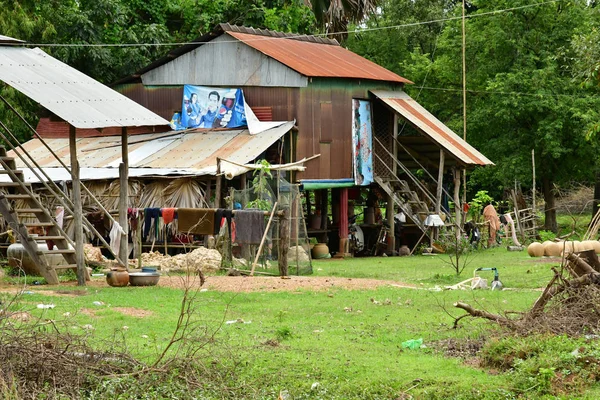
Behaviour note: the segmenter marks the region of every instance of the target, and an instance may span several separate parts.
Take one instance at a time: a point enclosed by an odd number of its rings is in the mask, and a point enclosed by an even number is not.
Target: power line
[[[568,94],[539,93],[513,92],[496,91],[478,90],[468,89],[466,90],[468,93],[479,94],[491,94],[506,95],[519,96],[542,97],[554,97],[561,98],[559,97],[576,98],[600,98],[600,96],[594,95]],[[446,88],[432,87],[420,86],[418,90],[444,91],[451,92],[462,92],[462,89]]]
[[[73,43],[69,44],[53,43],[4,43],[1,45],[12,46],[45,47],[144,47],[164,47],[169,46],[200,45],[230,43],[237,43],[237,40],[224,40],[217,42],[193,42],[157,43],[125,43],[121,44],[99,43],[100,44],[85,43],[77,44]],[[445,22],[458,20],[462,19],[462,16],[457,16],[426,21],[422,21],[383,27],[378,27],[357,29],[350,31],[346,31],[309,35],[309,36],[326,37],[335,35],[397,29]],[[464,17],[469,19],[500,14],[549,4],[562,2],[568,0],[551,0],[543,2],[497,10],[476,14],[471,14]],[[250,39],[244,39],[245,42],[280,39],[295,39],[307,36],[304,34],[293,35],[278,37],[269,37]]]

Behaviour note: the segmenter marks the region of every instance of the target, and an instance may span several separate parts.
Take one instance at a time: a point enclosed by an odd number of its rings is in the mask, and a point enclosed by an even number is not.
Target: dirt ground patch
[[[352,290],[361,289],[371,289],[388,286],[407,288],[416,288],[416,286],[387,280],[325,277],[293,276],[289,279],[282,279],[278,277],[272,277],[256,276],[252,277],[242,276],[207,276],[203,289],[228,292],[288,291],[305,290],[313,290],[346,289]],[[183,289],[185,285],[185,276],[161,276],[158,286]],[[66,282],[54,287],[58,290],[50,291],[51,286],[36,287],[27,287],[27,290],[38,290],[45,295],[76,295],[58,289],[58,287],[71,286],[76,286],[77,282]],[[86,286],[91,287],[109,287],[103,278],[94,278]],[[16,292],[23,290],[23,286],[17,289],[13,286],[0,286],[0,292]],[[196,288],[200,287],[200,280],[194,276],[191,287]],[[139,289],[147,290],[152,287],[140,287]]]
[[[150,311],[136,308],[132,307],[111,307],[110,309],[121,313],[127,316],[131,316],[139,318],[143,318],[148,317],[154,314]],[[99,309],[82,308],[79,312],[82,314],[94,317],[98,311],[102,311]]]
[[[282,279],[278,277],[262,277],[256,276],[252,277],[242,276],[208,276],[203,287],[209,290],[233,292],[281,291],[312,290],[326,290],[335,288],[348,289],[371,289],[379,287],[393,285],[401,287],[416,287],[413,285],[409,285],[398,282],[394,282],[382,280],[323,277],[317,277],[295,276],[288,279]],[[184,280],[180,277],[162,277],[158,284],[161,286],[180,288],[184,288]],[[199,286],[199,281],[195,283]]]
[[[112,310],[117,311],[127,316],[131,316],[139,318],[143,318],[148,317],[154,315],[151,311],[140,309],[132,307],[111,307]]]

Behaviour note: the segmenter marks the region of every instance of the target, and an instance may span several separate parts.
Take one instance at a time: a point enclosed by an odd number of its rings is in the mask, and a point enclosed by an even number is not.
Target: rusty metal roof
[[[400,91],[371,91],[374,95],[390,107],[407,120],[421,132],[464,164],[467,165],[495,165],[491,161],[460,137],[408,95]]]
[[[139,134],[129,140],[129,176],[181,175],[216,175],[217,156],[241,164],[245,164],[253,160],[293,128],[293,122],[286,122],[281,125],[252,136],[248,130],[207,131],[199,130],[183,133],[175,131],[163,133]],[[77,156],[80,164],[82,180],[118,178],[119,174],[118,166],[121,161],[121,136],[105,136],[77,138]],[[38,139],[32,139],[22,146],[54,180],[70,180],[70,176]],[[69,139],[65,138],[44,140],[66,165],[70,165],[69,146]],[[22,169],[28,182],[37,182],[38,180],[19,158],[16,158],[17,168]],[[11,150],[8,156],[15,156]]]
[[[167,125],[168,121],[126,97],[69,66],[50,56],[38,48],[32,49],[22,47],[0,46],[0,79],[42,105],[47,109],[77,128],[91,128],[153,126]]]
[[[201,46],[226,33],[292,69],[308,77],[350,78],[405,83],[411,84],[412,82],[340,46],[336,40],[312,35],[302,35],[244,27],[222,23],[217,26],[213,31],[197,38],[191,43],[173,50],[166,55],[133,74],[112,84],[119,84],[134,81],[147,72],[171,61],[176,58]]]
[[[408,80],[356,54],[336,44],[326,44],[283,37],[274,37],[229,31],[227,33],[264,54],[278,61],[301,74],[310,77],[346,78],[366,79],[404,83],[413,83]]]

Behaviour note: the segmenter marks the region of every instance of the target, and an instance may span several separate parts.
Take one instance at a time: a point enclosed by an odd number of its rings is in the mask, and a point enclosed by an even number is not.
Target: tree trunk
[[[548,230],[557,233],[558,231],[558,227],[556,218],[555,197],[553,190],[553,182],[549,178],[545,177],[542,180],[542,187],[545,204],[545,219],[544,230]]]
[[[596,179],[595,183],[594,192],[593,209],[592,216],[595,216],[599,209],[600,208],[598,203],[600,202],[600,172],[596,172]]]

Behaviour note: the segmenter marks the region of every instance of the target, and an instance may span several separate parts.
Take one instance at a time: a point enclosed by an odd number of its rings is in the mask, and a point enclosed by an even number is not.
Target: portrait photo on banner
[[[244,107],[244,99],[242,90],[233,88],[219,88],[200,86],[184,85],[184,89],[181,114],[174,117],[171,124],[174,129],[205,128],[235,128],[247,125]]]

